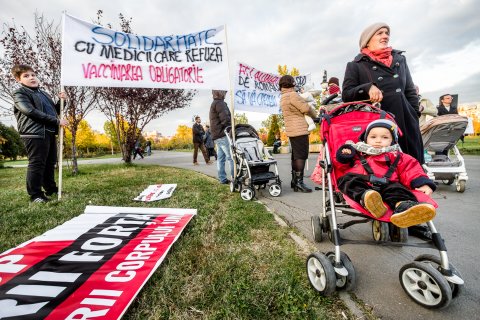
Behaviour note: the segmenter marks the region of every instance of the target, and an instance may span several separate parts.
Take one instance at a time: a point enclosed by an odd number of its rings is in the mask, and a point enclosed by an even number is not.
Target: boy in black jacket
[[[14,106],[14,114],[17,120],[17,125],[18,131],[25,145],[29,161],[26,180],[27,190],[31,201],[37,203],[42,203],[48,201],[48,196],[58,192],[58,189],[54,179],[54,170],[57,159],[56,135],[58,132],[58,125],[64,126],[68,124],[67,120],[58,118],[60,107],[59,101],[56,105],[50,96],[45,92],[39,88],[39,82],[32,67],[25,65],[15,65],[12,69],[12,73],[15,79],[22,86],[13,92]],[[67,98],[63,92],[59,96],[63,99]]]

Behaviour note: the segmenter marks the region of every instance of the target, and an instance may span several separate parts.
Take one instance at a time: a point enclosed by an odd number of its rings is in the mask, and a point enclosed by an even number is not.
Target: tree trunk
[[[78,168],[77,154],[76,141],[76,135],[77,131],[76,128],[72,128],[72,169],[72,173],[73,175],[77,175],[79,171]]]

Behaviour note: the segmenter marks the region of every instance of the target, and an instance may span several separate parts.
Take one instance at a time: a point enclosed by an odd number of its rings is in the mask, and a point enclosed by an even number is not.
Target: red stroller
[[[356,280],[355,270],[349,256],[340,250],[340,246],[345,243],[368,244],[376,244],[400,246],[412,246],[438,249],[440,257],[429,254],[423,254],[417,257],[414,262],[405,265],[401,268],[399,276],[402,287],[415,302],[427,308],[439,308],[446,307],[460,292],[463,287],[464,282],[459,273],[453,265],[449,263],[444,242],[431,220],[427,224],[432,234],[432,239],[424,243],[408,243],[408,229],[397,227],[390,223],[390,218],[393,213],[391,209],[382,217],[377,219],[359,204],[338,191],[335,179],[344,173],[338,172],[341,167],[335,158],[335,151],[348,140],[358,142],[359,135],[363,132],[371,121],[379,119],[386,119],[394,121],[393,116],[377,107],[364,103],[345,103],[323,114],[321,118],[322,141],[324,145],[324,160],[320,163],[323,173],[322,185],[323,201],[322,211],[311,219],[313,237],[316,242],[322,242],[323,233],[327,234],[329,239],[335,246],[334,250],[326,253],[312,253],[307,259],[306,265],[309,281],[313,288],[323,295],[329,295],[337,290],[345,290],[349,291],[354,289]],[[370,222],[372,225],[373,241],[342,239],[339,230],[344,229],[356,224]],[[413,191],[419,202],[428,202],[437,207],[436,203],[428,196],[421,192]],[[343,223],[337,223],[336,212],[359,218]]]

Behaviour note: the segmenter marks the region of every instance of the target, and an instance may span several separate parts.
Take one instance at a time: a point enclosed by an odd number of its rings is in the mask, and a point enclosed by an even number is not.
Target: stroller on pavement
[[[439,308],[446,307],[452,299],[458,296],[463,286],[464,282],[456,268],[448,260],[446,247],[443,240],[431,220],[426,223],[432,234],[432,239],[424,243],[408,243],[408,229],[398,227],[389,222],[393,211],[389,208],[385,215],[380,218],[376,218],[362,206],[338,191],[336,178],[341,175],[338,171],[340,166],[335,157],[336,150],[348,140],[357,142],[360,135],[371,121],[379,119],[386,119],[394,121],[392,116],[379,108],[365,103],[346,103],[322,114],[321,119],[321,127],[324,157],[320,164],[323,172],[322,184],[323,204],[320,215],[312,216],[311,221],[313,237],[316,242],[321,242],[325,233],[334,246],[334,250],[325,253],[317,252],[309,255],[306,262],[306,268],[309,281],[313,288],[322,295],[327,296],[338,290],[354,290],[356,282],[356,274],[353,264],[348,255],[340,250],[342,244],[368,244],[402,246],[410,246],[437,249],[440,255],[422,254],[400,269],[399,278],[403,288],[410,298],[419,304],[427,308]],[[363,240],[343,239],[340,234],[340,229],[345,229],[358,223],[371,223],[372,227],[373,240]],[[419,202],[428,202],[437,207],[436,203],[429,197],[420,191],[412,190]],[[342,223],[337,222],[338,213],[358,218]]]
[[[433,153],[431,161],[425,163],[424,168],[430,179],[435,180],[440,180],[447,185],[452,185],[455,181],[456,191],[463,193],[465,190],[466,182],[468,178],[465,166],[465,162],[456,145],[459,140],[463,137],[466,128],[468,124],[468,118],[455,114],[450,114],[433,118],[421,126],[421,130],[424,148],[429,152]]]
[[[253,127],[247,124],[236,124],[234,132],[235,135],[233,140],[231,127],[226,128],[225,132],[231,148],[231,152],[234,164],[234,176],[230,184],[230,192],[239,191],[240,195],[243,200],[252,200],[256,194],[255,190],[264,189],[268,186],[269,194],[274,197],[279,197],[282,191],[281,182],[278,171],[277,162],[265,148],[256,131]],[[274,169],[274,173],[270,169],[271,165]],[[274,182],[269,184],[270,180]]]

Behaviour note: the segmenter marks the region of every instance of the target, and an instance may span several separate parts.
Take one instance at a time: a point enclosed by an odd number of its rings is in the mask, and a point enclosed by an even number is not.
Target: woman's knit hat
[[[390,27],[385,23],[381,22],[377,22],[369,26],[365,29],[364,30],[361,35],[359,41],[360,50],[366,47],[369,41],[372,37],[379,29],[383,28],[387,28],[390,33]]]
[[[393,140],[391,145],[398,143],[398,128],[396,124],[393,121],[385,119],[379,119],[373,121],[369,123],[364,132],[360,135],[359,140],[366,142],[367,137],[371,129],[378,127],[386,128],[387,129],[391,132]]]

